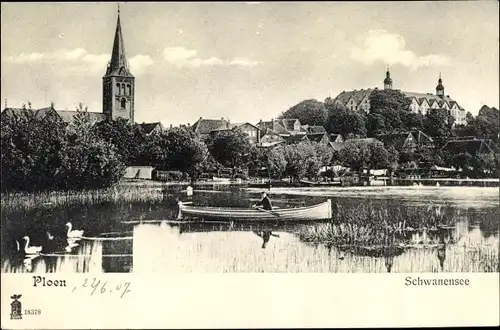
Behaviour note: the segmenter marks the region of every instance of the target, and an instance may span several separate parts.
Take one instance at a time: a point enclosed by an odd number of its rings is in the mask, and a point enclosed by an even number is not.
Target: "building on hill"
[[[491,140],[481,139],[471,139],[467,140],[461,139],[459,140],[452,140],[447,142],[442,148],[443,151],[450,153],[455,155],[461,153],[468,153],[471,155],[476,155],[481,156],[494,154],[496,149],[498,153],[498,148],[493,143],[493,149],[492,146]]]
[[[440,74],[435,94],[429,93],[423,93],[400,91],[410,100],[409,109],[414,112],[419,112],[425,115],[430,109],[447,109],[455,119],[455,125],[462,125],[467,124],[465,120],[466,114],[465,110],[454,100],[449,95],[445,95],[443,82]],[[379,88],[369,89],[365,89],[349,91],[344,91],[334,98],[328,97],[325,101],[326,104],[337,104],[343,106],[352,111],[363,111],[367,113],[370,111],[370,103],[369,99],[371,94]],[[393,89],[393,82],[388,69],[384,83],[384,89],[389,90]]]
[[[393,147],[399,152],[405,150],[414,150],[420,147],[427,148],[434,148],[435,145],[433,139],[421,131],[417,130],[413,131],[399,133],[387,134],[378,136],[378,139],[382,141],[386,148]]]

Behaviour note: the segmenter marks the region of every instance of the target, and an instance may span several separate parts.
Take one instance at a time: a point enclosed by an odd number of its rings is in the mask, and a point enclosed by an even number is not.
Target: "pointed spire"
[[[124,67],[124,72],[120,73],[127,75],[131,75],[126,58],[125,48],[123,38],[121,27],[120,16],[120,8],[118,3],[118,10],[117,22],[114,40],[112,53],[110,62],[106,73],[107,75],[112,74],[120,74],[119,71]]]

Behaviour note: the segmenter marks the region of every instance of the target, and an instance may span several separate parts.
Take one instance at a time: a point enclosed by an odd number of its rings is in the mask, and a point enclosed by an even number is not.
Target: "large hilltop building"
[[[420,112],[425,115],[429,109],[447,109],[455,119],[455,125],[459,125],[466,124],[465,118],[466,112],[455,100],[451,99],[449,95],[445,95],[441,76],[440,74],[436,88],[436,94],[400,91],[411,100],[409,107],[413,112]],[[370,108],[369,98],[372,92],[378,88],[373,89],[365,89],[349,91],[344,91],[334,98],[326,98],[325,103],[335,104],[336,103],[344,106],[351,110],[355,110],[369,112]],[[385,78],[383,81],[384,89],[389,90],[393,89],[393,82],[388,69]]]

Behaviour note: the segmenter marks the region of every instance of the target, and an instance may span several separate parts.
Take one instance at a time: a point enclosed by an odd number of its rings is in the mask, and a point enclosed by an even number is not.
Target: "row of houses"
[[[270,148],[284,144],[292,144],[306,141],[315,142],[326,145],[337,151],[343,148],[345,139],[341,134],[328,134],[323,126],[302,125],[298,119],[273,119],[269,121],[260,121],[255,125],[249,122],[233,123],[226,119],[205,119],[200,117],[191,128],[203,139],[213,137],[218,133],[238,128],[248,135],[251,142],[261,148]],[[362,141],[370,143],[382,142],[386,148],[393,147],[399,152],[414,150],[418,148],[435,148],[436,144],[433,138],[418,130],[382,135],[375,138],[353,139],[349,141]],[[499,152],[498,146],[488,139],[480,139],[473,137],[465,137],[448,140],[441,149],[456,154],[466,152],[473,154],[490,154]]]
[[[339,135],[329,135],[323,126],[318,126],[302,125],[298,119],[273,119],[269,121],[260,121],[256,125],[248,122],[232,123],[228,120],[223,118],[219,119],[205,119],[200,117],[191,128],[203,139],[207,139],[221,132],[239,129],[248,135],[250,142],[261,148],[268,148],[283,144],[288,144],[297,143],[303,141],[311,141],[326,144],[343,142],[343,138]]]

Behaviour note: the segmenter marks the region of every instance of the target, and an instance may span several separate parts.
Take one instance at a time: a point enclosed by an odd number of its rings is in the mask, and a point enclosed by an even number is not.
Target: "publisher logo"
[[[10,298],[14,300],[11,303],[11,320],[18,319],[22,319],[22,305],[20,301],[18,300],[22,297],[21,296],[20,294],[15,294],[10,297]]]

